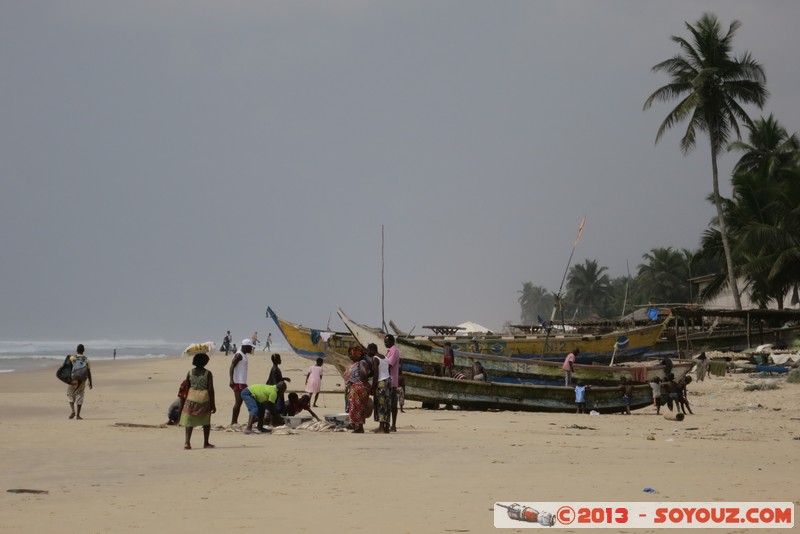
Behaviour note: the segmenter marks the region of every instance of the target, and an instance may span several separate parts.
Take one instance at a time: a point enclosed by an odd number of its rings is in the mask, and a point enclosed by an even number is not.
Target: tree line
[[[568,319],[618,319],[637,305],[664,303],[706,302],[726,290],[733,295],[736,308],[741,309],[741,294],[746,291],[753,302],[764,309],[772,302],[783,309],[786,294],[791,294],[791,304],[797,304],[800,281],[800,141],[796,133],[790,134],[772,114],[752,120],[742,107],[751,104],[762,110],[769,95],[763,66],[747,51],[736,57],[733,53],[733,39],[741,23],[735,19],[725,31],[716,16],[706,12],[695,24],[685,23],[688,37],[672,36],[680,51],[676,55],[652,67],[652,71],[667,73],[669,82],[652,93],[645,101],[644,110],[649,109],[655,101],[679,101],[658,127],[656,144],[666,131],[683,122],[688,124],[679,144],[684,155],[693,150],[699,135],[708,138],[711,158],[712,192],[709,199],[716,207],[716,214],[702,233],[699,250],[655,248],[644,254],[634,277],[609,278],[606,267],[591,258],[569,268],[565,293],[557,294],[543,287],[524,282],[519,298],[521,324],[536,324],[551,317],[554,308]],[[732,197],[726,198],[719,193],[718,158],[725,152],[737,152],[740,158],[732,170]],[[692,295],[689,278],[713,274],[712,281],[701,295]],[[747,131],[747,141],[742,140],[742,127]]]

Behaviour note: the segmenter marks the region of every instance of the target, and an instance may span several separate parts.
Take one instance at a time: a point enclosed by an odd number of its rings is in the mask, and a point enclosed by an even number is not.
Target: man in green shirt
[[[277,410],[275,403],[279,394],[287,390],[287,378],[275,385],[259,384],[251,385],[241,391],[241,398],[248,410],[249,414],[248,424],[245,433],[264,432],[268,431],[264,427],[264,421],[265,413],[269,411],[271,426],[279,426],[283,424],[283,420]],[[257,420],[257,430],[253,431],[252,426]]]

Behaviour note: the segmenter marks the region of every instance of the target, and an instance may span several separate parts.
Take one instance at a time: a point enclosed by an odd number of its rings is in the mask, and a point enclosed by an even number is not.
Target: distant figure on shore
[[[252,338],[251,338],[253,343],[256,347],[260,344],[260,340],[258,338],[258,333],[256,330],[253,334]]]
[[[623,414],[627,415],[631,414],[630,406],[633,392],[633,384],[627,380],[627,378],[623,376],[620,380],[620,389],[622,393],[622,398],[624,406],[624,410]]]
[[[321,383],[323,375],[323,358],[317,358],[315,365],[310,367],[307,373],[305,384],[305,391],[310,394],[314,394],[313,407],[317,407],[317,402],[321,389]]]
[[[88,382],[89,389],[93,389],[90,360],[84,355],[85,348],[83,344],[78,344],[76,350],[76,354],[69,357],[72,369],[70,378],[70,382],[67,387],[67,396],[71,409],[71,413],[69,419],[75,418],[81,420],[81,412],[84,401],[86,386]]]
[[[226,356],[228,355],[232,347],[231,346],[232,339],[230,331],[228,330],[226,335],[224,336],[223,341],[221,348],[222,351],[224,351]],[[233,350],[235,351],[235,347]]]
[[[584,385],[581,380],[577,380],[575,388],[575,392],[577,409],[576,414],[585,414],[586,401],[585,399],[586,391],[589,386]]]
[[[442,362],[443,376],[448,377],[452,377],[454,370],[454,355],[451,342],[448,341],[444,343]]]
[[[705,352],[701,352],[697,359],[696,370],[696,377],[699,382],[703,382],[705,378],[708,371],[709,365],[709,361],[707,357]]]
[[[290,392],[287,397],[287,415],[290,416],[298,415],[302,410],[308,411],[318,422],[320,419],[311,408],[311,399],[310,395],[304,394],[300,398],[296,392]]]
[[[390,433],[391,411],[391,403],[392,391],[390,369],[389,363],[385,356],[378,353],[376,344],[372,343],[367,346],[367,361],[372,363],[372,380],[371,391],[374,397],[373,406],[373,410],[374,420],[380,424],[376,432]]]
[[[235,429],[234,426],[238,424],[238,419],[242,402],[241,393],[248,385],[248,365],[249,355],[254,351],[253,342],[249,339],[244,339],[241,344],[241,350],[235,353],[229,369],[229,386],[233,391],[235,399],[232,411],[232,415],[230,427]]]
[[[193,358],[192,364],[194,368],[187,373],[190,387],[183,407],[180,424],[185,427],[185,450],[191,449],[191,438],[194,427],[203,426],[204,448],[211,448],[215,447],[209,442],[211,414],[216,413],[215,396],[213,378],[213,374],[205,368],[209,361],[209,356],[204,353],[198,353]]]
[[[573,352],[569,353],[566,357],[562,366],[563,371],[564,369],[565,382],[565,386],[570,387],[572,375],[574,371],[574,364],[577,356],[580,352],[580,348],[575,348]]]
[[[271,332],[269,332],[265,342],[264,351],[269,351],[271,347]]]
[[[271,355],[271,359],[273,365],[270,371],[266,384],[271,385],[276,385],[285,379],[280,368],[281,360],[281,355],[276,353]],[[286,412],[285,400],[283,391],[280,391],[276,403],[276,408],[280,414],[285,414]]]
[[[656,409],[656,414],[659,415],[662,403],[661,392],[661,381],[660,377],[655,377],[649,384],[651,388],[652,392],[653,400],[653,404]]]
[[[395,339],[393,335],[387,334],[384,338],[384,345],[387,350],[386,354],[386,358],[389,363],[392,386],[391,409],[391,429],[392,433],[397,431],[396,425],[398,409],[398,389],[400,385],[399,377],[400,373],[400,363],[401,365],[399,350],[395,344]]]

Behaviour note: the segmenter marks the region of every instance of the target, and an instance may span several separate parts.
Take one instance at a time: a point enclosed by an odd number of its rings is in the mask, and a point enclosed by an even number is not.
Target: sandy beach
[[[695,413],[679,423],[656,415],[652,408],[635,411],[631,416],[425,410],[410,400],[398,420],[398,433],[389,435],[297,431],[294,435],[254,435],[214,430],[210,438],[216,449],[202,450],[202,433],[196,429],[191,452],[183,450],[183,428],[116,427],[116,423],[156,425],[166,422],[166,410],[191,364],[187,357],[93,363],[94,389],[87,392],[82,421],[70,420],[64,385],[54,377],[55,369],[0,374],[0,477],[3,481],[0,511],[3,532],[219,532],[264,530],[287,532],[493,532],[494,502],[595,501],[639,502],[732,501],[794,502],[796,516],[800,495],[798,455],[800,448],[800,385],[782,382],[777,390],[743,391],[748,375],[732,375],[691,384],[689,397]],[[215,352],[209,365],[216,378],[218,411],[212,418],[212,425],[228,425],[234,397],[226,383],[230,357]],[[326,364],[318,415],[343,412],[342,379]],[[301,390],[310,362],[284,352],[282,372],[293,380],[290,390]],[[250,359],[250,383],[266,380],[269,367],[268,353],[258,352]],[[8,493],[13,488],[47,490],[47,494]]]

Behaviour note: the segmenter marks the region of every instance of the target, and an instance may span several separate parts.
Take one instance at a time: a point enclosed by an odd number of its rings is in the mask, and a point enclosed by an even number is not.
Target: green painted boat
[[[405,399],[436,404],[449,404],[469,409],[556,412],[574,413],[576,409],[574,389],[569,387],[498,383],[437,377],[408,372],[404,372]],[[616,413],[626,410],[621,387],[604,387],[590,386],[586,391],[586,409],[604,413]],[[647,385],[638,385],[633,387],[633,392],[630,402],[630,410],[652,406],[652,389]]]
[[[551,361],[454,351],[455,371],[470,377],[474,362],[480,362],[493,382],[524,383],[538,382],[549,383],[563,381],[562,361]],[[587,384],[613,386],[618,385],[623,377],[634,383],[647,383],[658,377],[664,379],[666,369],[655,361],[633,365],[617,365],[613,366],[574,364],[573,380],[580,380]],[[429,375],[441,374],[442,349],[397,337],[396,341],[400,354],[404,370]],[[366,347],[370,343],[376,343],[381,353],[384,349],[383,340],[385,334],[379,330],[353,321],[343,310],[338,309],[339,316],[350,332],[361,345]],[[678,381],[691,370],[695,363],[691,360],[674,360],[672,371]]]

